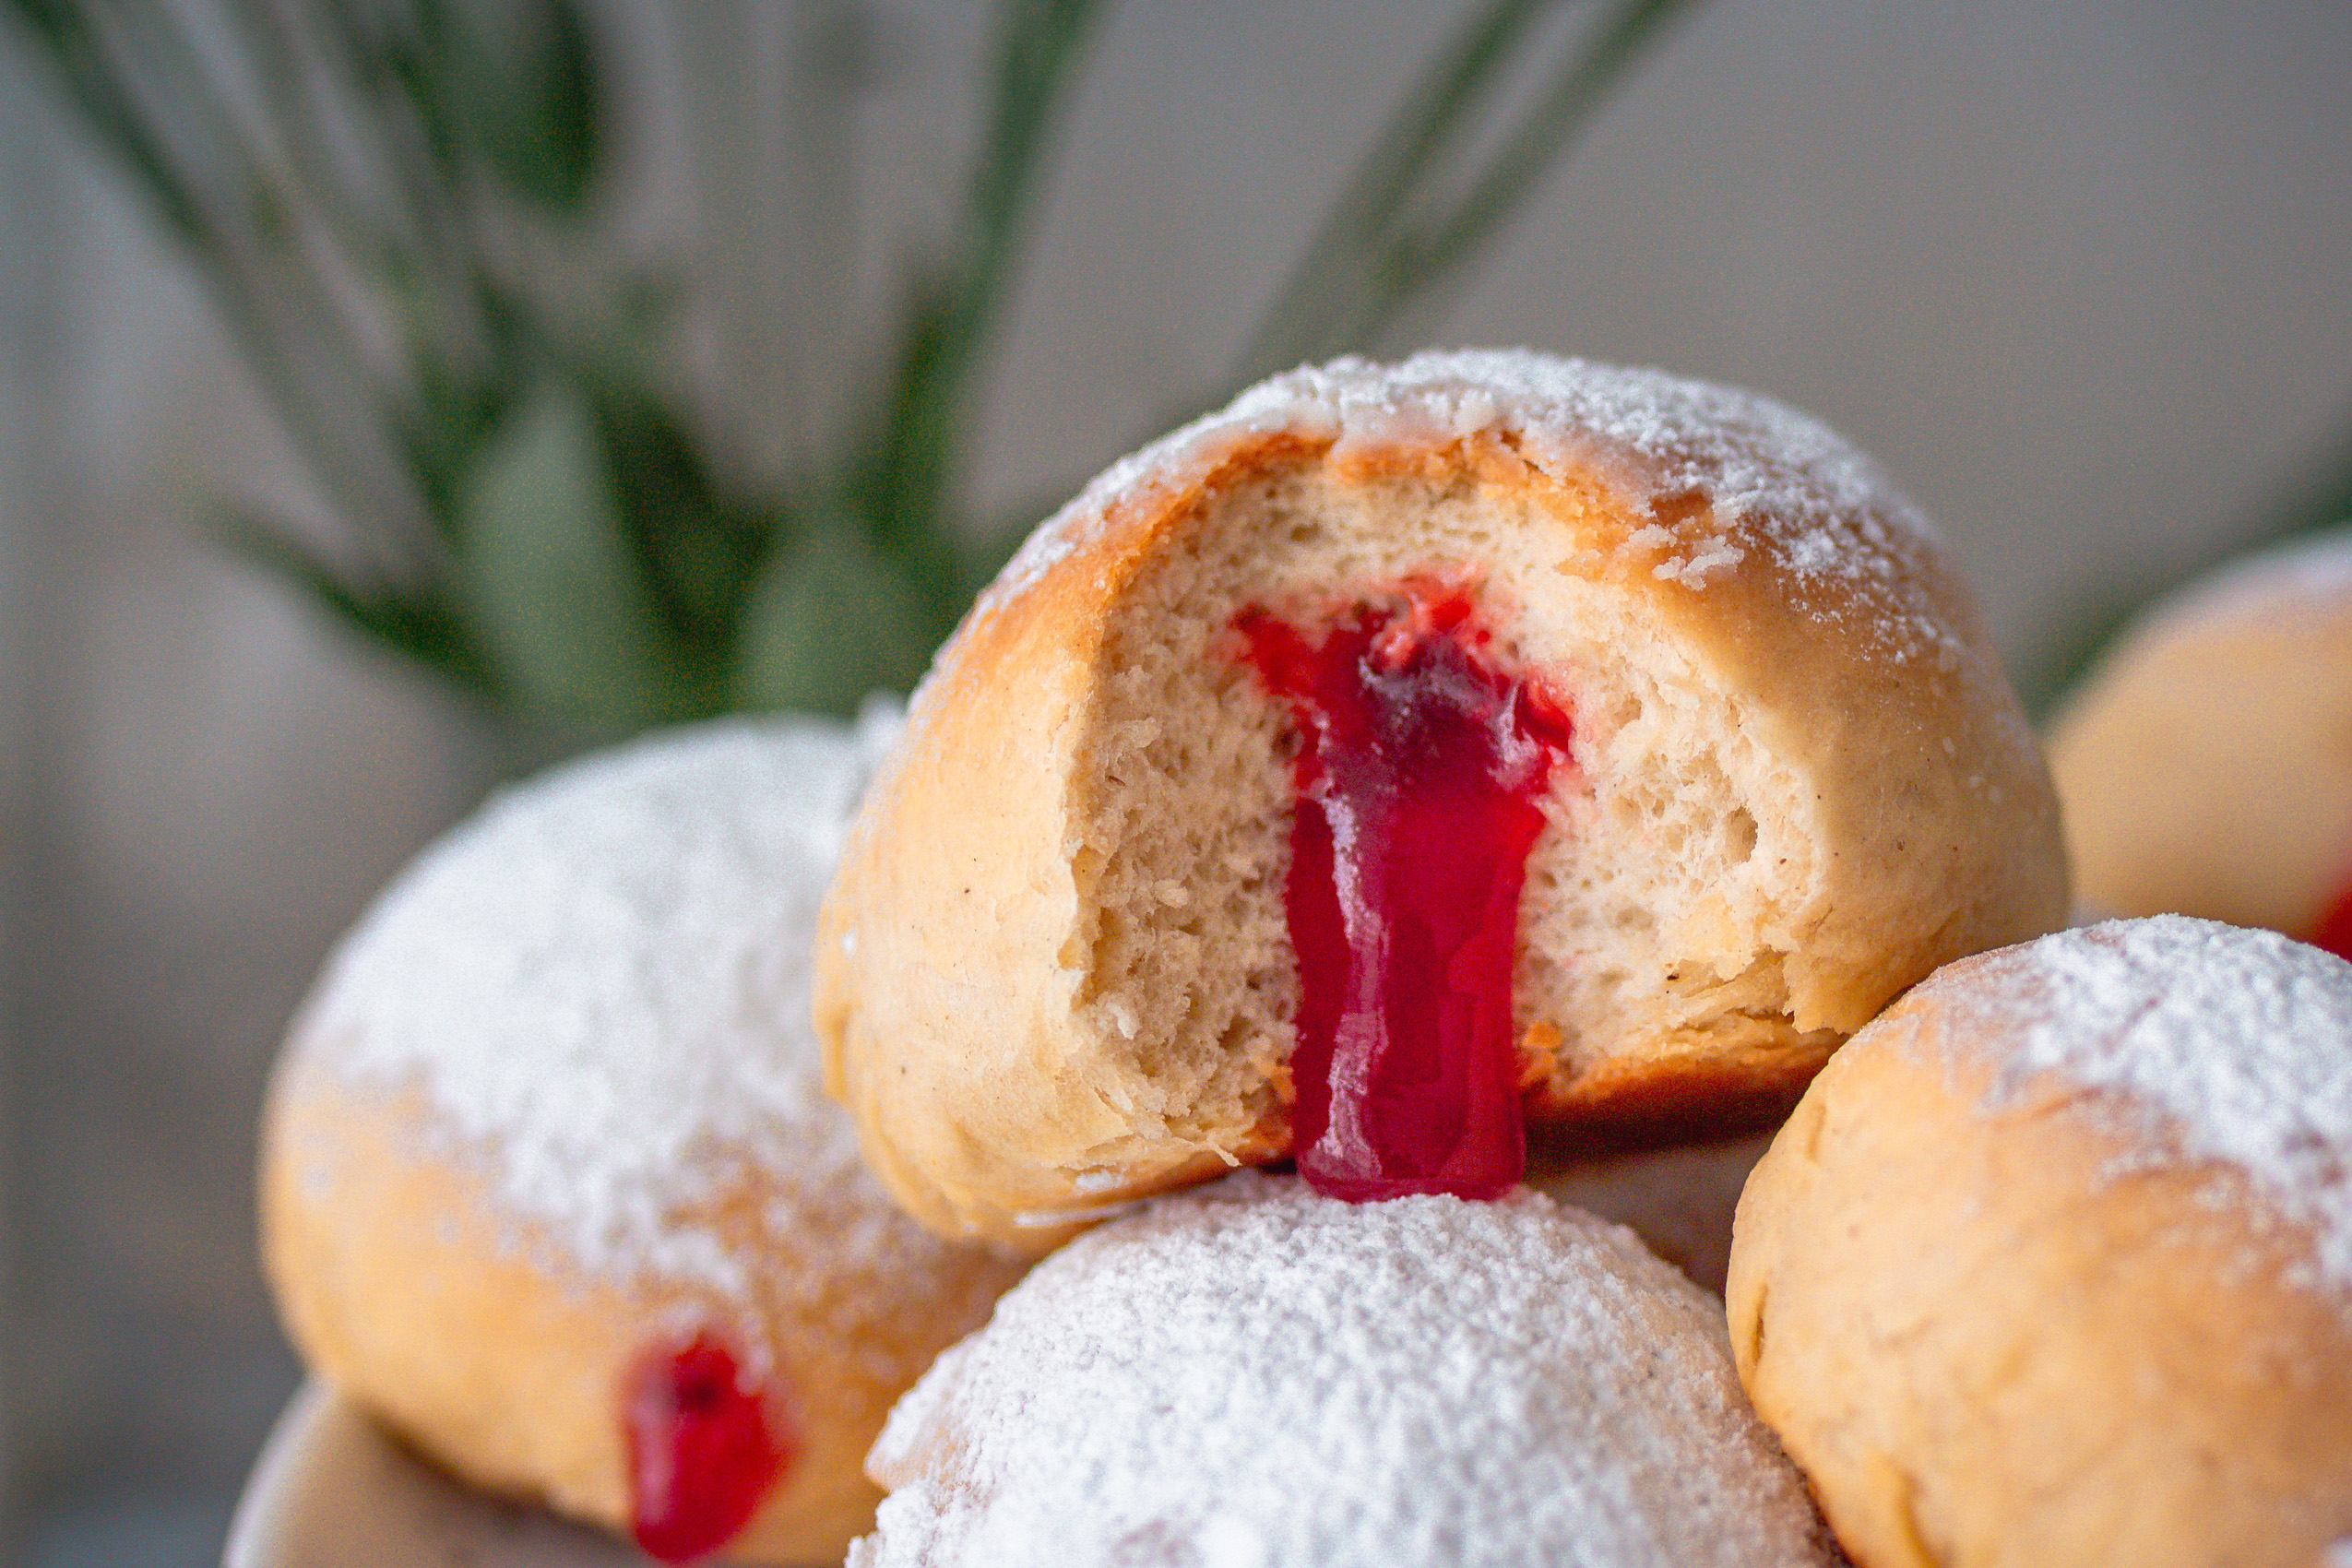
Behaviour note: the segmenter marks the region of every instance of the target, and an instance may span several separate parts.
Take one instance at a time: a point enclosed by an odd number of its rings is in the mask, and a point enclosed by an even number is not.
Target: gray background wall
[[[229,1496],[295,1372],[271,1329],[250,1255],[250,1123],[275,1036],[326,946],[391,869],[477,796],[495,751],[461,713],[221,560],[199,537],[207,496],[254,494],[315,512],[298,470],[186,279],[53,125],[44,88],[0,51],[0,889],[6,1065],[5,1440],[19,1560],[54,1563],[200,1562],[216,1550]],[[1815,410],[1875,451],[1944,524],[2013,659],[2037,657],[2085,596],[2237,535],[2352,427],[2352,6],[1721,2],[1679,31],[1423,341],[1530,344],[1753,384]],[[1218,374],[1378,114],[1463,5],[1316,1],[1179,6],[1133,0],[1100,37],[985,418],[978,486],[1004,505],[1075,481],[1134,442],[1171,401]],[[683,246],[711,260],[724,309],[776,312],[766,336],[709,333],[703,374],[749,404],[778,381],[767,343],[804,342],[820,387],[838,384],[837,302],[792,300],[748,261],[739,211],[711,197],[744,167],[725,105],[763,90],[755,42],[789,32],[802,12],[707,4],[658,18],[614,5],[616,53],[661,126],[631,148],[645,184],[624,215],[636,244]],[[873,9],[881,74],[861,121],[857,252],[870,299],[897,250],[944,223],[971,114],[983,9],[929,0]]]

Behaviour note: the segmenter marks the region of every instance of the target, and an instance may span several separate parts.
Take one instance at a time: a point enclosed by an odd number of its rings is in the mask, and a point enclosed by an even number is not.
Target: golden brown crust
[[[1942,960],[2050,928],[2067,903],[2054,804],[2033,742],[1940,549],[1895,493],[1858,483],[1804,520],[1734,494],[1731,469],[1799,492],[1820,476],[1743,426],[1735,464],[1531,407],[1525,422],[1435,428],[1420,413],[1362,429],[1273,400],[1185,432],[1081,496],[976,608],[918,697],[908,741],[869,800],[826,908],[815,1007],[831,1087],[857,1116],[868,1158],[909,1211],[942,1232],[1050,1244],[1091,1209],[1191,1181],[1288,1144],[1273,1093],[1212,1135],[1173,1125],[1137,1086],[1154,1071],[1083,1019],[1094,874],[1085,826],[1104,786],[1089,774],[1130,599],[1185,571],[1220,509],[1256,486],[1319,485],[1343,507],[1441,490],[1526,513],[1545,536],[1513,544],[1557,577],[1488,581],[1491,592],[1524,608],[1520,655],[1543,671],[1546,607],[1566,583],[1655,640],[1670,691],[1699,690],[1725,730],[1791,781],[1791,824],[1823,861],[1784,930],[1728,937],[1773,949],[1757,1005],[1695,1028],[1664,1026],[1639,1051],[1596,1040],[1530,1096],[1531,1111],[1607,1138],[1652,1128],[1751,1124],[1784,1104],[1835,1042]],[[1466,358],[1460,380],[1509,410],[1513,391]],[[1265,700],[1227,671],[1228,704]],[[1737,917],[1696,909],[1685,924],[1738,926]],[[1287,1044],[1257,1069],[1271,1085]]]
[[[1907,1047],[1915,1031],[1938,1029],[1935,1005],[1913,993],[1826,1066],[1751,1178],[1739,1206],[1727,1293],[1736,1360],[1758,1409],[1807,1474],[1841,1541],[1861,1568],[2061,1568],[2125,1562],[2154,1568],[2311,1568],[2352,1526],[2352,1298],[2312,1285],[2310,1235],[2275,1218],[2239,1170],[2164,1159],[2093,1113],[2080,1088],[2049,1078],[1988,1110],[1988,1061]]]
[[[2352,884],[2352,546],[2341,534],[2275,561],[2259,561],[2165,608],[2134,628],[2070,699],[2051,729],[2050,756],[2082,897],[2092,909],[2122,917],[2173,912],[2306,934]]]
[[[613,1278],[578,1269],[550,1237],[502,1209],[482,1151],[457,1148],[418,1095],[350,1085],[318,1059],[332,1051],[297,1037],[277,1075],[264,1123],[260,1192],[265,1265],[289,1336],[308,1365],[463,1480],[624,1531],[630,1524],[621,1389],[640,1357],[706,1327],[780,1372],[802,1451],[728,1554],[731,1561],[774,1564],[832,1562],[870,1523],[879,1493],[861,1475],[862,1457],[895,1399],[944,1346],[979,1324],[1019,1267],[977,1249],[943,1258],[919,1283],[839,1264],[833,1239],[872,1220],[873,1197],[807,1195],[781,1215],[774,1194],[742,1186],[693,1218],[740,1255],[763,1259],[752,1300],[652,1277]]]
[[[1631,1063],[1586,1073],[1564,1090],[1537,1090],[1527,1095],[1531,1137],[1556,1150],[1591,1153],[1707,1141],[1773,1126],[1784,1120],[1843,1036],[1775,1051],[1761,1051],[1723,1059]]]
[[[824,1097],[808,1011],[808,945],[841,828],[895,724],[878,710],[857,729],[810,719],[744,721],[679,731],[575,763],[503,794],[408,867],[338,950],[292,1029],[264,1115],[261,1182],[263,1248],[290,1335],[311,1365],[462,1478],[617,1527],[631,1509],[624,1433],[630,1400],[669,1357],[707,1337],[727,1348],[742,1384],[766,1390],[788,1446],[799,1449],[731,1556],[766,1563],[834,1560],[872,1513],[861,1457],[890,1404],[944,1347],[979,1324],[1021,1268],[997,1253],[944,1243],[904,1218],[862,1169],[848,1121]]]

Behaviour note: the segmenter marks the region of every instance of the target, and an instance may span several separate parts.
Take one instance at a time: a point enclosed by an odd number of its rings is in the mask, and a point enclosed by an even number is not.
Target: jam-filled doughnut
[[[2168,916],[2073,931],[1946,967],[1851,1039],[1814,1083],[1751,1178],[1739,1209],[1728,1291],[1733,1345],[1756,1407],[1805,1471],[1839,1538],[1862,1568],[2073,1568],[2128,1562],[2138,1568],[2322,1568],[2352,1555],[2352,964],[2276,934]]]
[[[2050,759],[2083,900],[2100,913],[2123,916],[2174,912],[2284,931],[2352,957],[2352,529],[2247,559],[2158,604],[2134,624],[2067,703],[2051,729]]]
[[[1111,1222],[1047,1260],[1002,1301],[988,1326],[946,1354],[894,1411],[869,1467],[889,1490],[873,1534],[850,1551],[854,1568],[1061,1568],[1066,1564],[1238,1564],[1279,1568],[1349,1563],[1449,1564],[1466,1568],[1824,1568],[1837,1561],[1797,1475],[1740,1396],[1716,1303],[1617,1228],[1526,1191],[1489,1204],[1434,1194],[1359,1206],[1320,1197],[1294,1178],[1247,1174]]]
[[[1724,1135],[1781,1114],[1839,1040],[1936,964],[2060,922],[2067,902],[2054,805],[2034,742],[1931,529],[1864,457],[1811,420],[1750,393],[1522,352],[1462,352],[1290,373],[1110,470],[1039,532],[975,608],[915,700],[909,740],[870,795],[826,909],[817,999],[831,1081],[858,1118],[870,1163],[913,1213],[944,1233],[1051,1241],[1134,1196],[1290,1154],[1320,1190],[1344,1196],[1503,1192],[1520,1176],[1524,1117],[1597,1142]]]
[[[310,1364],[458,1476],[630,1532],[655,1557],[777,1563],[836,1561],[878,1498],[859,1466],[890,1404],[942,1348],[979,1324],[1018,1268],[987,1251],[940,1242],[900,1216],[860,1166],[849,1120],[824,1094],[808,1020],[808,956],[817,907],[850,812],[890,724],[848,728],[812,721],[703,728],[593,758],[508,792],[410,866],[344,944],[296,1022],[265,1117],[262,1187],[265,1257],[289,1333]]]

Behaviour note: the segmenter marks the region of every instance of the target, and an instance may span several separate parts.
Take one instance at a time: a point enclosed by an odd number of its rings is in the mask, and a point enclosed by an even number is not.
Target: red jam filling
[[[706,1332],[683,1345],[649,1352],[631,1370],[624,1393],[635,1540],[647,1554],[665,1563],[688,1563],[711,1555],[737,1536],[797,1455],[799,1443],[774,1402],[745,1379],[732,1351]]]
[[[1315,641],[1256,606],[1236,617],[1250,664],[1289,711],[1299,735],[1287,913],[1302,985],[1292,1055],[1294,1147],[1301,1174],[1320,1193],[1358,1203],[1430,1192],[1493,1198],[1517,1183],[1526,1166],[1517,1054],[1512,1031],[1512,984],[1518,908],[1527,854],[1545,823],[1537,804],[1570,741],[1570,719],[1559,705],[1499,665],[1464,584],[1409,579],[1382,604],[1358,604]]]
[[[2323,914],[2312,932],[2305,938],[2306,942],[2348,959],[2352,959],[2352,885],[2347,885]]]

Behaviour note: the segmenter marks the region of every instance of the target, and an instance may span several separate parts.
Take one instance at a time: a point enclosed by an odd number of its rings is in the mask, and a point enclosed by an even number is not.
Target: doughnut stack
[[[975,607],[897,726],[775,722],[667,736],[522,788],[425,857],[345,944],[296,1026],[265,1128],[265,1243],[290,1330],[315,1367],[459,1476],[620,1527],[662,1560],[916,1564],[1838,1564],[2352,1562],[2351,1329],[2352,967],[2281,938],[2177,919],[2060,933],[2071,899],[2050,777],[1934,530],[1866,458],[1809,418],[1747,392],[1520,351],[1296,371],[1116,466],[1045,526]]]

